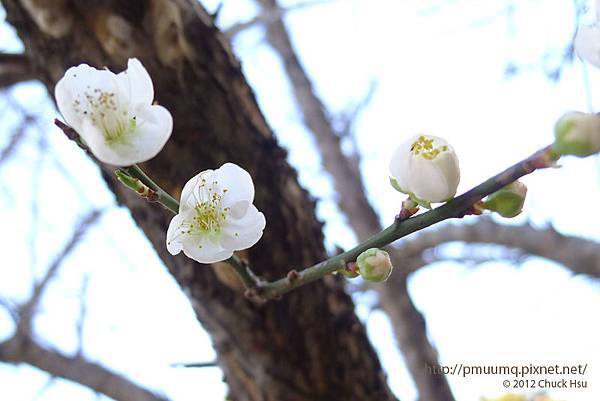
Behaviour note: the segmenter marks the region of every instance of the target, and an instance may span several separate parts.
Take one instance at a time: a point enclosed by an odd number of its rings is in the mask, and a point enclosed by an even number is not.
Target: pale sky
[[[363,156],[361,165],[369,196],[385,224],[390,223],[402,198],[388,184],[387,163],[395,147],[406,137],[422,132],[445,137],[456,149],[461,163],[460,193],[552,141],[552,125],[563,112],[597,107],[600,72],[577,61],[565,67],[559,83],[548,81],[543,69],[558,65],[556,55],[568,44],[574,30],[572,1],[519,1],[510,19],[505,16],[510,1],[445,1],[339,0],[289,13],[286,19],[300,56],[323,99],[333,113],[339,113],[360,100],[374,79],[379,84],[371,103],[356,122],[356,138]],[[12,160],[0,167],[0,219],[8,229],[0,233],[4,254],[0,269],[0,294],[22,300],[27,296],[33,271],[38,277],[67,238],[74,223],[91,207],[112,207],[66,262],[46,297],[35,329],[43,343],[71,353],[76,349],[75,321],[79,312],[79,293],[83,276],[89,274],[84,342],[85,355],[179,401],[197,400],[200,393],[205,401],[224,400],[225,390],[219,370],[171,368],[172,363],[215,359],[209,338],[199,326],[186,299],[124,209],[115,209],[113,195],[100,186],[99,172],[72,143],[65,140],[49,123],[57,115],[40,85],[28,84],[14,88],[10,95],[30,111],[44,114],[39,129],[33,126]],[[589,401],[600,398],[600,351],[598,347],[600,287],[597,281],[573,276],[561,266],[532,257],[518,266],[495,262],[468,267],[453,263],[438,263],[413,274],[409,288],[419,309],[425,314],[431,338],[440,353],[441,364],[588,364],[588,389],[551,391],[550,396],[567,401]],[[261,27],[239,34],[234,44],[245,72],[273,129],[290,153],[289,160],[299,171],[302,184],[320,199],[318,213],[326,223],[327,244],[349,247],[356,241],[336,208],[331,183],[319,164],[317,153],[302,124],[279,62],[264,41]],[[562,233],[600,240],[600,179],[597,159],[563,159],[561,169],[543,171],[523,179],[529,188],[526,213],[508,224],[518,224],[528,220],[539,226],[551,224]],[[60,380],[38,395],[48,376],[32,368],[0,365],[0,393],[15,401],[87,400],[96,399],[88,389]],[[366,322],[371,340],[379,352],[393,389],[401,400],[415,400],[416,392],[395,345],[386,316],[379,312],[369,312],[374,296],[367,294],[356,297],[358,315]],[[502,376],[448,377],[457,401],[471,401],[503,394]],[[218,21],[222,28],[250,18],[257,11],[251,0],[227,0]],[[0,111],[2,149],[18,120],[14,111]],[[6,24],[0,26],[1,50],[18,50],[20,45]],[[0,340],[10,334],[12,326],[4,310],[0,309]],[[523,68],[519,74],[507,80],[504,73],[510,61]],[[38,217],[32,218],[31,199],[38,195]],[[48,145],[52,151],[40,160],[37,148]],[[586,98],[585,73],[589,76],[592,99]],[[220,1],[208,0],[203,2],[212,11]],[[40,232],[34,241],[29,234],[35,226]],[[31,258],[32,243],[38,256]]]

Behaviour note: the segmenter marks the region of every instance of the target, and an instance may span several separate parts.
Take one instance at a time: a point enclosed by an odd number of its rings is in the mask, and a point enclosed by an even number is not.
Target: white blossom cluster
[[[98,160],[116,166],[129,166],[151,159],[161,151],[172,133],[173,119],[168,109],[154,103],[154,88],[149,74],[139,60],[130,58],[127,70],[116,74],[107,69],[99,70],[86,64],[69,68],[56,86],[55,93],[57,105],[67,124],[77,131],[81,139]],[[183,252],[187,256],[201,263],[213,263],[230,258],[235,251],[246,249],[256,244],[261,237],[266,224],[265,217],[254,205],[254,184],[248,172],[233,163],[227,163],[217,169],[202,171],[186,183],[181,194],[178,214],[171,220],[166,237],[167,250],[174,255]],[[390,165],[392,182],[397,189],[407,194],[416,202],[429,207],[430,203],[447,201],[455,195],[460,178],[458,160],[453,148],[442,138],[424,135],[418,135],[406,141],[396,150]]]
[[[153,104],[154,96],[153,83],[146,69],[137,59],[129,59],[127,70],[117,74],[107,70],[99,70],[86,64],[70,68],[56,85],[55,94],[57,105],[67,124],[76,130],[87,147],[98,160],[116,166],[128,166],[149,160],[159,153],[171,135],[173,124],[172,116],[166,108]],[[235,251],[250,248],[261,238],[266,223],[264,215],[253,205],[254,189],[252,178],[243,168],[231,163],[227,163],[216,170],[205,170],[189,180],[182,190],[179,212],[172,220],[168,229],[166,242],[168,251],[175,255],[182,251],[189,257],[201,263],[212,263],[228,259]]]

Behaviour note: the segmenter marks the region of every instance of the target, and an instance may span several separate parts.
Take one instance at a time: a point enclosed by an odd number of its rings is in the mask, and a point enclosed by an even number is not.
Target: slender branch
[[[7,310],[8,313],[10,314],[14,321],[18,321],[18,314],[17,305],[12,301],[11,300],[0,295],[0,307],[2,307]]]
[[[64,259],[70,254],[86,231],[97,221],[102,212],[94,209],[78,225],[67,243],[48,268],[43,278],[35,285],[30,299],[24,304],[18,307],[13,306],[10,301],[0,298],[0,305],[8,309],[17,325],[16,331],[10,339],[0,343],[0,361],[8,363],[26,363],[47,372],[53,377],[60,377],[81,384],[118,401],[166,401],[166,398],[156,395],[150,391],[139,386],[116,373],[100,365],[90,362],[81,356],[81,344],[75,356],[67,356],[56,350],[45,348],[34,339],[31,328],[31,322],[45,290],[57,272]],[[78,334],[81,338],[81,326],[78,325]],[[51,379],[41,392],[52,383]],[[80,319],[85,314],[84,309],[82,309]]]
[[[332,177],[335,190],[338,195],[337,202],[360,241],[363,241],[382,229],[378,215],[370,204],[365,193],[363,181],[355,162],[347,158],[342,150],[339,132],[335,129],[325,106],[314,90],[314,86],[295,52],[291,39],[282,20],[279,18],[267,24],[267,39],[269,43],[279,56],[281,60],[283,68],[288,76],[295,101],[302,114],[304,124],[314,137],[324,168]],[[276,0],[257,0],[264,14],[271,14],[280,8]]]
[[[218,363],[215,361],[210,361],[208,362],[203,362],[183,363],[177,363],[170,365],[174,367],[195,368],[218,367]]]
[[[49,283],[54,277],[65,259],[72,251],[76,246],[81,238],[93,224],[97,222],[102,213],[100,210],[93,210],[80,222],[71,237],[61,251],[55,258],[40,281],[35,284],[33,290],[32,294],[28,301],[19,307],[19,318],[18,331],[26,333],[31,333],[31,321],[42,296]]]
[[[69,357],[56,350],[51,350],[42,346],[28,336],[24,335],[18,335],[7,341],[0,343],[0,361],[11,363],[25,363],[38,368],[54,376],[59,377],[79,383],[118,401],[168,401],[165,397],[157,395],[110,370],[100,365],[86,360],[80,357]]]
[[[234,270],[238,275],[247,291],[246,295],[251,298],[255,298],[259,289],[262,284],[262,282],[250,269],[246,262],[242,261],[235,256],[233,256],[223,262],[228,263]]]
[[[224,30],[224,34],[231,39],[243,31],[249,29],[255,25],[264,24],[274,21],[281,18],[288,12],[331,2],[333,0],[311,0],[309,1],[301,2],[285,7],[279,7],[268,12],[261,12],[256,16],[246,21],[235,24]]]
[[[24,54],[12,53],[0,53],[0,89],[8,87],[21,82],[37,79],[38,77],[34,72],[28,57]]]
[[[4,164],[14,153],[17,148],[19,144],[26,136],[25,134],[28,123],[31,121],[31,116],[26,115],[18,127],[11,136],[7,144],[4,148],[0,150],[0,165]]]
[[[149,177],[147,176],[139,166],[135,165],[132,166],[124,167],[119,170],[130,177],[137,179],[154,192],[151,196],[146,196],[142,193],[138,191],[139,195],[144,195],[145,198],[151,201],[156,201],[163,205],[166,208],[176,214],[179,212],[179,204],[169,193],[165,191],[159,186]],[[75,142],[80,148],[89,153],[89,149],[77,131],[73,128],[59,120],[55,119],[54,121],[55,125],[63,131],[67,138]]]
[[[531,173],[539,168],[549,167],[557,158],[550,145],[537,152],[477,186],[458,197],[437,208],[416,216],[403,220],[398,219],[390,226],[354,248],[310,267],[297,273],[293,280],[288,277],[272,282],[258,285],[261,290],[260,295],[267,299],[280,296],[298,287],[318,279],[343,267],[347,262],[354,261],[361,253],[370,248],[382,248],[398,239],[442,221],[451,218],[459,218],[471,213],[474,204],[489,195],[521,177]]]
[[[139,166],[133,165],[134,166],[125,167],[120,170],[123,171],[131,177],[137,179],[152,191],[152,196],[143,196],[152,201],[156,201],[175,214],[179,213],[179,203],[173,197],[147,176]],[[143,193],[138,189],[138,194],[143,195]]]
[[[529,224],[518,226],[511,226],[499,224],[488,218],[483,218],[475,224],[446,225],[434,231],[423,232],[413,239],[401,243],[395,248],[404,258],[407,263],[403,268],[409,273],[414,271],[431,261],[424,259],[423,252],[449,242],[465,242],[471,244],[492,244],[518,250],[524,254],[538,256],[561,264],[576,274],[583,274],[592,277],[600,278],[600,244],[594,241],[578,237],[561,234],[551,227],[537,228]]]
[[[80,304],[79,316],[76,322],[77,346],[77,350],[75,355],[79,357],[83,355],[84,343],[84,335],[85,323],[87,312],[87,304],[86,299],[88,290],[90,275],[86,274],[83,279],[79,296]]]
[[[31,401],[35,401],[39,399],[42,396],[54,385],[56,381],[56,377],[54,376],[50,376],[46,381],[46,383],[37,391],[35,396],[34,397]]]

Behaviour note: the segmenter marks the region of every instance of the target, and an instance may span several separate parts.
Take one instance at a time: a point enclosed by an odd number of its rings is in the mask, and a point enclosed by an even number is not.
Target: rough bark
[[[33,0],[3,0],[10,23],[15,26],[42,80],[50,90],[68,67],[81,62],[122,70],[128,57],[140,57],[154,79],[157,100],[173,112],[175,124],[172,138],[161,154],[143,166],[159,184],[177,196],[183,184],[198,171],[232,161],[246,168],[256,181],[256,205],[265,213],[268,224],[262,241],[250,250],[247,256],[257,272],[268,278],[281,277],[291,268],[309,265],[326,256],[322,244],[321,224],[315,218],[313,201],[298,184],[296,174],[285,161],[286,154],[278,145],[257,106],[254,96],[242,76],[239,64],[208,14],[194,0],[110,1],[53,1],[52,18],[43,18],[50,12]],[[393,400],[378,360],[366,337],[363,327],[354,315],[352,303],[337,280],[330,278],[298,290],[278,301],[257,305],[248,301],[208,267],[198,265],[182,255],[173,258],[165,249],[165,233],[170,217],[164,210],[144,202],[114,182],[110,168],[103,166],[108,181],[120,201],[127,206],[174,277],[189,296],[198,318],[211,335],[233,400],[385,400]],[[58,21],[61,26],[53,26],[51,21]]]
[[[342,152],[340,138],[334,129],[325,107],[314,91],[312,83],[297,56],[283,20],[277,0],[257,0],[262,8],[262,14],[271,16],[266,22],[268,42],[280,57],[294,93],[296,102],[302,113],[305,125],[313,134],[325,169],[332,177],[337,194],[337,203],[359,240],[363,241],[382,229],[378,216],[368,200],[362,178],[356,164]],[[397,272],[395,279],[397,285],[379,285],[375,287],[380,292],[380,305],[390,318],[394,326],[396,340],[416,386],[421,401],[450,401],[455,400],[445,376],[429,374],[425,366],[434,366],[439,364],[436,350],[429,341],[427,336],[425,320],[413,303],[407,291],[404,272]],[[404,266],[404,258],[394,251],[392,256],[395,266]]]

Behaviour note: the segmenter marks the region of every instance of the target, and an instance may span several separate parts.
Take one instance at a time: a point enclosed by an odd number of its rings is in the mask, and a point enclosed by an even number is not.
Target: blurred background
[[[462,174],[460,193],[551,142],[554,122],[567,110],[598,111],[600,72],[576,59],[571,43],[578,24],[586,18],[586,1],[512,0],[333,0],[281,1],[278,10],[253,0],[205,0],[200,3],[217,14],[216,23],[227,35],[264,112],[298,172],[301,182],[318,200],[318,217],[323,221],[329,251],[357,244],[357,229],[339,205],[344,194],[334,189],[335,177],[323,168],[320,149],[301,101],[296,100],[290,65],[313,82],[313,98],[323,102],[326,120],[340,140],[342,152],[361,175],[365,193],[382,225],[391,223],[403,198],[388,185],[388,162],[395,147],[410,135],[425,133],[445,137],[459,154]],[[226,391],[210,340],[199,324],[187,300],[125,208],[118,207],[98,168],[51,123],[58,115],[43,85],[23,78],[23,82],[0,81],[0,223],[0,343],[17,329],[11,312],[17,304],[37,303],[32,329],[42,345],[69,355],[83,356],[175,401],[195,400],[200,391],[206,401],[224,400]],[[477,217],[429,229],[444,238],[422,249],[414,272],[407,278],[408,294],[427,322],[427,338],[437,351],[439,363],[472,365],[587,364],[587,389],[544,389],[553,400],[586,401],[600,400],[600,321],[600,292],[598,264],[580,263],[578,256],[600,255],[600,170],[598,157],[561,159],[561,168],[541,171],[522,179],[529,189],[525,212],[513,220],[489,218],[480,237],[464,234]],[[401,400],[417,400],[417,387],[385,303],[395,298],[393,292],[383,301],[380,293],[356,279],[347,285],[385,369],[392,389]],[[13,401],[92,400],[109,398],[28,365],[0,363],[0,399]],[[446,376],[456,400],[473,401],[512,392],[532,397],[541,389],[505,389],[500,376]],[[281,63],[282,53],[264,27],[281,17],[287,26],[297,62]],[[14,29],[4,21],[0,26],[0,52],[9,55],[24,51]],[[419,235],[397,245],[419,248]],[[502,231],[505,225],[524,228],[520,231]],[[183,367],[190,363],[207,364],[202,367]]]

